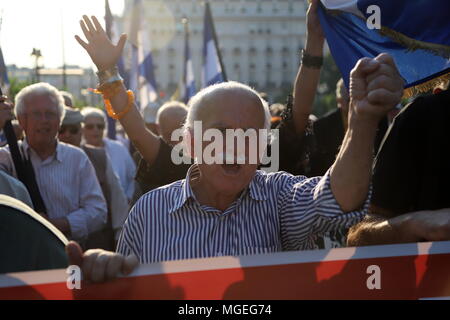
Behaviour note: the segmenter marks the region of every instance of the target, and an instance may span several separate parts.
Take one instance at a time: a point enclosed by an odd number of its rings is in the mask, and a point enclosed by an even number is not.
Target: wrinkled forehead
[[[220,91],[204,98],[198,111],[197,119],[202,121],[204,128],[213,127],[241,129],[256,128],[254,129],[264,128],[265,118],[265,110],[259,97],[249,92],[234,90]]]
[[[58,112],[58,103],[56,98],[49,94],[45,94],[35,93],[26,97],[24,101],[25,105],[27,111],[34,110],[54,111]]]
[[[87,124],[97,124],[97,123],[101,124],[105,124],[105,120],[104,119],[101,115],[94,114],[84,115],[84,123]]]

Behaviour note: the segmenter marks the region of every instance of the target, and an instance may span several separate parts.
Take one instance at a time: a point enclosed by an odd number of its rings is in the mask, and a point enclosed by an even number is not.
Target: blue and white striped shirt
[[[368,209],[370,192],[361,210],[347,213],[342,212],[331,191],[329,171],[322,177],[308,178],[281,172],[267,174],[262,171],[257,171],[249,186],[231,206],[223,212],[211,207],[199,204],[189,184],[189,178],[193,168],[188,171],[187,178],[151,191],[142,196],[132,209],[124,226],[119,241],[117,251],[124,255],[135,254],[142,263],[148,263],[172,260],[221,256],[232,256],[268,253],[286,250],[302,250],[314,248],[314,240],[316,235],[336,229],[350,226],[362,220]]]

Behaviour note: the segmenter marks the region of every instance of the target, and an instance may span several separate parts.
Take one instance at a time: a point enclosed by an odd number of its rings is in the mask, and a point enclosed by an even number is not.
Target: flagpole
[[[212,17],[212,13],[210,7],[209,1],[205,1],[205,4],[207,12],[207,16],[211,23],[210,24],[212,29],[212,33],[213,39],[215,46],[217,49],[217,53],[220,66],[221,66],[223,78],[224,82],[228,81],[221,53],[215,28],[215,26]]]

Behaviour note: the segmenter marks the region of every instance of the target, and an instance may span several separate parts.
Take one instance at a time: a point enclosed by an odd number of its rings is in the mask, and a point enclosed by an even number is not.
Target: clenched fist
[[[350,86],[349,90],[350,96],[350,115],[359,119],[377,122],[399,103],[403,94],[404,83],[391,56],[383,52],[374,59],[366,58],[360,59],[351,72],[350,77]]]

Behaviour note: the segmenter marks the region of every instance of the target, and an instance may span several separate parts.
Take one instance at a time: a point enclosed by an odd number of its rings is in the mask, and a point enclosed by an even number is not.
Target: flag
[[[135,94],[137,99],[137,103],[141,110],[142,110],[151,103],[156,101],[158,97],[156,81],[154,76],[153,61],[151,53],[150,38],[148,32],[148,27],[146,21],[142,0],[135,0],[134,3],[131,24],[130,38],[131,48],[130,88]]]
[[[450,4],[448,0],[415,1],[407,0],[321,0],[323,5],[319,9],[319,18],[332,54],[348,88],[350,71],[361,57],[374,57],[383,52],[390,54],[393,58],[401,75],[405,81],[405,98],[430,89],[441,81],[450,78],[450,20],[448,14],[450,10]]]
[[[185,41],[184,52],[183,73],[183,77],[182,81],[183,87],[183,95],[182,95],[184,103],[188,103],[190,98],[195,95],[196,91],[194,74],[193,67],[189,44],[189,35],[188,24],[187,20],[184,22],[185,26]]]
[[[226,76],[221,57],[219,49],[217,37],[215,31],[213,20],[209,4],[209,2],[205,2],[204,29],[204,36],[203,59],[204,59],[202,71],[202,86],[206,87],[213,84],[222,82],[227,81]]]

